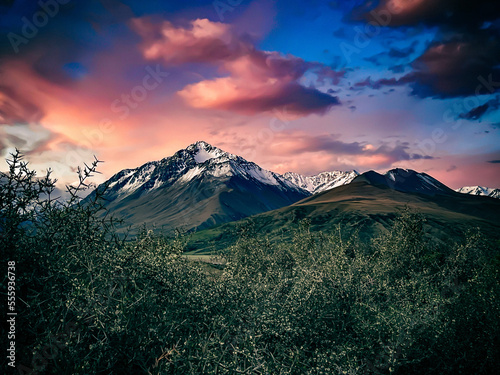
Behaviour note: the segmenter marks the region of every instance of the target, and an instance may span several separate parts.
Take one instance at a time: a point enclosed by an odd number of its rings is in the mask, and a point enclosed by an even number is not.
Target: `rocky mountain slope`
[[[266,170],[238,156],[226,152],[203,141],[199,141],[165,159],[147,163],[138,168],[123,170],[112,177],[104,184],[96,188],[102,190],[107,186],[103,197],[105,206],[115,216],[122,218],[136,230],[139,225],[146,224],[150,227],[154,225],[167,231],[179,228],[187,230],[204,228],[282,207],[289,205],[310,195],[308,191],[297,186],[280,175]],[[92,199],[94,192],[86,199]]]

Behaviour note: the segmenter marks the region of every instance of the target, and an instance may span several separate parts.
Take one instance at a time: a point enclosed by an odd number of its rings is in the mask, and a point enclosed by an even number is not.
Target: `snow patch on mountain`
[[[313,194],[316,194],[340,186],[350,183],[355,177],[359,175],[358,171],[353,170],[348,172],[338,171],[324,172],[311,176],[306,176],[291,172],[288,172],[282,175],[283,178],[291,182],[297,186]]]
[[[500,189],[491,188],[480,186],[466,186],[455,190],[456,192],[466,194],[474,195],[487,196],[495,198],[500,198]]]
[[[218,156],[214,153],[207,152],[206,150],[201,150],[197,153],[196,153],[194,157],[196,162],[198,163],[202,163],[210,159],[215,158]]]
[[[437,189],[440,189],[439,182],[433,178],[427,175],[423,174],[418,174],[418,177],[422,180],[427,184]]]
[[[258,167],[259,168],[254,168],[250,169],[247,171],[248,175],[263,183],[271,185],[280,185],[277,179],[277,175],[271,172]]]
[[[119,173],[123,173],[124,175],[120,177],[118,177],[112,182],[108,185],[108,188],[112,188],[112,187],[121,183],[131,176],[133,173],[134,175],[135,170],[125,170]]]
[[[193,179],[197,176],[201,174],[204,170],[206,168],[201,168],[198,166],[188,170],[185,174],[180,177],[180,180],[185,181],[189,181]]]
[[[199,141],[187,147],[184,151],[192,157],[197,164],[202,164],[209,160],[216,159],[217,163],[225,162],[229,160],[234,160],[238,158],[237,156],[226,152],[203,141]]]

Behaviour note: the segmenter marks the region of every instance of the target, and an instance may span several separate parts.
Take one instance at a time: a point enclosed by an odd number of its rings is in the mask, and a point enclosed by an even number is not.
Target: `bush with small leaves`
[[[190,260],[183,254],[187,240],[181,235],[166,237],[143,228],[135,238],[122,238],[115,233],[115,219],[104,213],[101,201],[105,186],[81,201],[78,194],[88,186],[87,180],[96,172],[98,161],[79,171],[80,185],[68,188],[69,202],[53,199],[55,184],[49,173],[43,178],[37,178],[17,151],[8,162],[10,171],[0,176],[0,241],[3,259],[16,260],[18,281],[18,359],[20,373],[57,374],[327,374],[491,374],[498,368],[500,355],[500,259],[498,245],[481,236],[477,229],[465,235],[464,242],[440,249],[425,236],[422,215],[405,209],[391,230],[375,239],[367,246],[344,234],[340,225],[333,234],[312,231],[307,217],[301,221],[292,241],[285,243],[274,242],[257,232],[251,219],[239,227],[239,240],[222,254],[223,266],[214,267]]]

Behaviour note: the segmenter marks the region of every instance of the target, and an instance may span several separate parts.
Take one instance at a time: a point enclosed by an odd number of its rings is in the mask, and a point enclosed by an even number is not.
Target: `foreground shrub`
[[[274,243],[256,233],[251,223],[241,227],[239,240],[222,255],[225,264],[222,270],[190,260],[183,255],[185,244],[183,237],[165,238],[145,229],[135,238],[127,240],[114,235],[114,220],[103,215],[98,194],[91,201],[81,202],[76,195],[95,170],[98,162],[80,171],[81,185],[73,189],[69,202],[53,201],[54,183],[49,176],[38,180],[17,153],[10,161],[10,171],[0,178],[0,235],[2,258],[17,262],[17,361],[19,373],[58,374],[232,374],[491,374],[499,366],[500,353],[499,332],[500,264],[498,246],[475,230],[465,235],[463,242],[440,248],[426,240],[422,215],[405,210],[388,233],[365,245],[353,238],[344,238],[341,228],[335,228],[334,235],[310,231],[310,223],[305,219],[290,243]]]

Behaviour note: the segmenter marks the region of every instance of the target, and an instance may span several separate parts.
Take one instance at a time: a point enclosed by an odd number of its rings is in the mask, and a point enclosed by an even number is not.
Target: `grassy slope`
[[[311,229],[328,232],[337,231],[340,223],[343,233],[359,230],[361,239],[367,239],[386,230],[401,209],[408,206],[425,216],[427,235],[443,239],[460,236],[466,230],[475,226],[481,227],[488,235],[496,236],[500,225],[500,201],[492,198],[466,195],[455,193],[447,195],[435,196],[399,192],[383,186],[376,186],[360,181],[324,192],[302,200],[290,206],[251,217],[253,218],[225,224],[195,233],[191,237],[188,248],[192,253],[201,253],[220,249],[233,242],[236,237],[237,228],[249,220],[253,221],[257,233],[265,234],[276,240],[290,238],[291,233],[302,219],[310,219]]]
[[[423,238],[421,218],[404,211],[390,232],[366,249],[350,242],[308,231],[304,224],[291,242],[271,243],[247,230],[221,261],[227,260],[222,271],[204,261],[207,256],[183,256],[184,238],[167,239],[147,231],[131,242],[116,241],[111,223],[94,215],[100,207],[83,207],[71,201],[62,204],[40,200],[40,192],[49,191],[55,185],[49,179],[36,181],[15,153],[8,184],[0,184],[0,257],[15,269],[16,295],[16,361],[19,373],[71,375],[76,374],[226,374],[245,373],[314,375],[339,373],[411,375],[430,374],[491,374],[498,373],[500,353],[500,260],[498,244],[473,233],[465,240],[439,252]],[[448,214],[462,223],[476,221],[498,228],[498,202],[489,200],[432,200],[406,196],[406,200],[423,199],[419,207]],[[291,215],[314,214],[350,201],[327,194],[284,210]],[[387,211],[387,203],[400,205],[393,193],[386,201],[379,191],[380,204],[374,208]],[[7,281],[13,277],[4,273],[3,294],[7,294]],[[361,202],[351,189],[352,207]],[[273,215],[261,215],[261,231],[265,218],[273,219]],[[285,213],[274,217],[286,221]],[[473,207],[483,207],[482,214]]]

